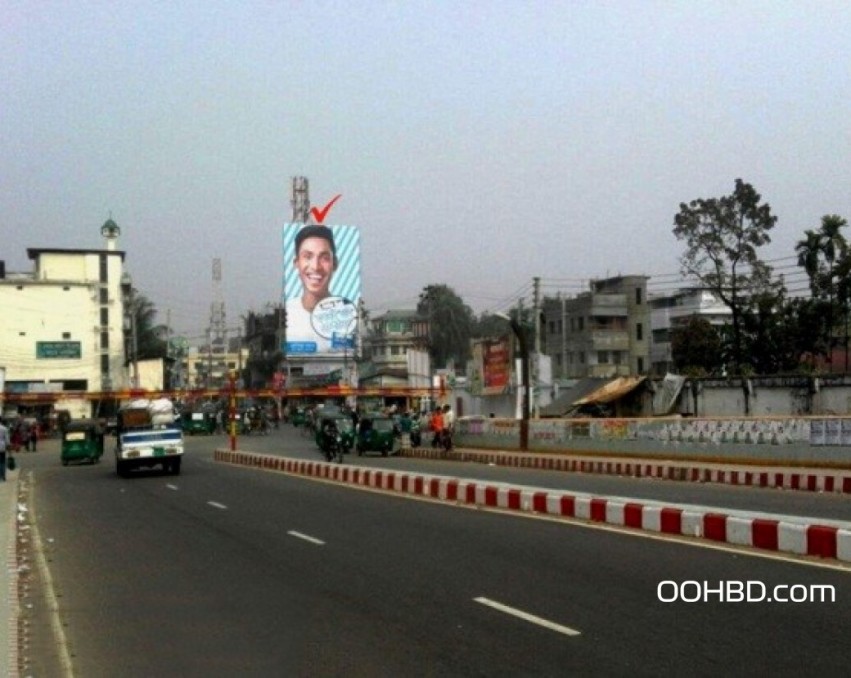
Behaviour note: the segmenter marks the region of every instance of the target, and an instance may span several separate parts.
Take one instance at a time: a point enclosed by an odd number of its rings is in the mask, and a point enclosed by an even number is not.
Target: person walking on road
[[[6,456],[10,443],[9,430],[0,419],[0,480],[6,481]]]

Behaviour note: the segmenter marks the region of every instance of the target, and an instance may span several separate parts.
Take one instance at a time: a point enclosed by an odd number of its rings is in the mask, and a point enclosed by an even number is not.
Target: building
[[[181,358],[180,371],[183,375],[185,388],[190,389],[220,389],[228,386],[230,377],[232,371],[239,372],[245,368],[249,361],[249,348],[239,348],[233,345],[225,352],[217,352],[209,345],[198,347],[190,347],[185,356]]]
[[[687,288],[668,295],[652,297],[649,301],[651,317],[651,370],[653,374],[661,376],[674,370],[671,345],[671,330],[686,323],[693,315],[705,318],[712,326],[720,327],[731,323],[731,310],[710,291],[702,288]]]
[[[283,372],[284,354],[282,348],[284,329],[284,314],[283,307],[279,306],[266,313],[249,312],[245,320],[245,332],[243,344],[249,352],[245,364],[244,378],[246,386],[253,388],[268,388],[277,385],[275,375]]]
[[[125,308],[130,290],[124,268],[125,253],[116,249],[120,228],[110,219],[101,227],[104,249],[29,248],[26,253],[33,264],[33,271],[23,273],[7,273],[4,264],[0,264],[0,364],[5,370],[5,391],[4,416],[17,413],[46,418],[56,409],[68,410],[72,418],[90,417],[95,413],[97,399],[93,393],[127,388],[131,384],[126,363]]]
[[[650,312],[647,300],[647,276],[631,275],[591,281],[590,290],[573,297],[560,296],[544,298],[542,306],[544,340],[547,354],[551,356],[553,378],[615,377],[646,374],[650,367],[649,353],[650,339]]]
[[[427,328],[423,319],[415,310],[405,309],[387,311],[369,320],[368,327],[363,343],[363,363],[359,370],[360,386],[419,388],[424,389],[431,387],[431,369],[427,346]],[[405,406],[419,406],[409,402]]]

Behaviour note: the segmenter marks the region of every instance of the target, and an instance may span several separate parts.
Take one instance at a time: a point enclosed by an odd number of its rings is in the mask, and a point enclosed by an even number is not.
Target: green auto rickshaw
[[[181,423],[184,434],[191,435],[199,434],[204,435],[210,435],[214,433],[215,429],[215,414],[211,411],[189,411],[183,413]]]
[[[290,421],[294,427],[304,426],[307,421],[307,415],[305,407],[297,407],[292,410],[290,417]]]
[[[99,421],[92,419],[83,419],[79,420],[72,420],[67,423],[62,434],[61,449],[61,461],[63,465],[68,465],[72,461],[88,461],[93,464],[98,463],[104,451],[104,429]]]
[[[329,427],[333,424],[336,431],[341,437],[343,452],[348,454],[354,446],[355,440],[355,431],[352,419],[344,414],[337,413],[320,417],[315,434],[315,441],[320,450],[324,453],[327,453],[330,441],[328,431]]]
[[[379,452],[384,456],[395,453],[397,449],[398,430],[394,419],[386,416],[362,416],[359,422],[356,446],[358,454],[362,455],[366,452]]]

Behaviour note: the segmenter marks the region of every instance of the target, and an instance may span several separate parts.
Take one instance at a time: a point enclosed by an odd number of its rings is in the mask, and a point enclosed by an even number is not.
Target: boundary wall
[[[529,421],[528,452],[551,452],[689,461],[790,466],[827,467],[851,469],[851,417],[793,416],[765,418],[689,418],[581,419],[533,419]],[[459,418],[455,441],[457,447],[516,451],[520,449],[520,420],[476,416]]]

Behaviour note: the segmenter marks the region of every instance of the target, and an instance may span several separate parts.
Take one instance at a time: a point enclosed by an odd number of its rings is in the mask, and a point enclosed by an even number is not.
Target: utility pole
[[[533,304],[534,350],[533,363],[532,386],[532,399],[534,418],[539,418],[539,402],[538,395],[540,379],[540,370],[539,370],[541,346],[540,315],[541,311],[540,304],[540,277],[533,277]]]
[[[300,176],[292,177],[291,202],[293,218],[293,223],[307,224],[310,214],[309,183],[307,177]]]
[[[137,305],[135,291],[131,289],[131,330],[132,352],[132,362],[133,368],[132,387],[138,389],[140,386],[138,359],[138,346]]]

